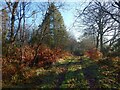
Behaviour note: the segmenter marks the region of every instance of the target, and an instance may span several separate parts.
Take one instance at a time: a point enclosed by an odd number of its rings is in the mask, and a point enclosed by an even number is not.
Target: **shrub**
[[[92,49],[87,51],[86,51],[84,55],[90,58],[91,59],[96,60],[101,59],[103,55],[100,51],[95,48]]]
[[[38,52],[36,58],[33,58],[30,64],[32,64],[32,65],[40,67],[49,66],[54,62],[56,61],[56,57],[54,53],[51,49],[44,45],[42,45],[38,48]]]
[[[20,53],[21,55],[20,51],[20,47],[19,49],[16,45],[8,44],[9,45],[2,46],[2,53],[3,57],[9,58],[15,60],[20,60],[20,55],[21,57]]]
[[[63,49],[57,48],[53,50],[54,53],[58,61],[60,59],[65,59],[72,56],[72,54],[70,52],[62,50]]]
[[[83,54],[83,52],[79,50],[76,50],[72,53],[77,56],[82,56]]]
[[[14,76],[17,70],[16,66],[14,64],[10,64],[12,63],[10,62],[5,58],[3,58],[3,59],[2,63],[3,61],[2,68],[2,79],[5,80],[11,80],[12,78],[12,76]]]
[[[97,62],[99,65],[103,65],[112,66],[113,65],[113,61],[109,58],[104,58],[102,59]]]
[[[22,63],[26,63],[24,64],[29,65],[30,62],[31,64],[31,62],[34,58],[35,52],[34,48],[30,47],[32,46],[27,45],[23,47],[22,48]]]

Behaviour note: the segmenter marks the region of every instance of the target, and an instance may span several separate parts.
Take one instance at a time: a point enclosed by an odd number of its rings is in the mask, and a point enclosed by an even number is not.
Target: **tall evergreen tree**
[[[68,32],[67,34],[66,28],[64,24],[63,18],[61,14],[54,4],[55,3],[51,3],[49,6],[48,10],[47,11],[44,19],[41,25],[40,24],[40,28],[39,31],[41,35],[45,36],[43,40],[43,44],[44,43],[51,47],[52,48],[56,47],[60,47],[62,48],[66,45],[68,37]]]

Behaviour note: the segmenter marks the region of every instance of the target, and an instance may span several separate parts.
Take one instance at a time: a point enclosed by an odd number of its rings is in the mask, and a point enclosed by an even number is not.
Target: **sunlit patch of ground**
[[[29,69],[25,70],[26,74],[25,80],[24,78],[23,81],[16,84],[12,83],[7,86],[8,85],[3,84],[3,86],[8,87],[21,87],[26,88],[24,87],[35,88],[113,88],[120,88],[120,84],[117,82],[116,81],[117,74],[113,72],[117,72],[112,69],[113,67],[109,68],[109,66],[105,65],[100,65],[93,61],[88,58],[85,57],[77,58],[72,57],[65,60],[61,60],[53,64],[51,67],[47,68],[27,68]],[[119,66],[115,66],[113,66],[118,69]],[[116,65],[115,61],[113,64],[115,63],[115,65]],[[29,76],[28,78],[26,77]]]

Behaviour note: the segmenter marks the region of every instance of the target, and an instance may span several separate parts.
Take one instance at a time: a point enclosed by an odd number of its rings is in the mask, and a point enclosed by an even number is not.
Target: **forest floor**
[[[27,79],[24,80],[24,83],[17,83],[8,85],[4,85],[5,89],[6,87],[19,88],[35,88],[33,89],[42,88],[87,88],[92,88],[92,90],[98,90],[95,88],[113,88],[117,90],[120,89],[120,83],[117,83],[115,80],[117,79],[113,76],[115,75],[109,76],[105,74],[101,74],[103,73],[103,69],[100,68],[100,64],[99,66],[95,61],[90,60],[86,58],[77,57],[73,57],[65,60],[60,60],[50,67],[48,68],[37,68],[30,69],[32,73],[32,70],[35,71],[35,74],[31,77]],[[104,69],[104,73],[105,72],[109,71],[110,74],[110,71],[108,70]]]

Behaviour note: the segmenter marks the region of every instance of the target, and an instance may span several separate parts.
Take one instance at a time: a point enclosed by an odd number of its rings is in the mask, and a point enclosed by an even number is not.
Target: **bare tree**
[[[19,2],[20,1],[16,2],[7,2],[6,0],[6,3],[10,12],[11,16],[11,24],[10,37],[10,41],[11,43],[15,41],[15,38],[16,34],[14,37],[14,30],[15,20],[15,16],[16,12]],[[20,24],[22,18],[22,16],[19,21]],[[19,24],[17,31],[18,31],[20,26]]]
[[[86,34],[92,35],[97,38],[95,39],[96,43],[96,48],[100,48],[100,49],[103,53],[104,46],[105,44],[114,39],[115,39],[118,34],[119,33],[115,33],[117,32],[117,27],[116,23],[109,14],[103,11],[103,7],[106,7],[104,8],[111,10],[109,11],[113,11],[114,9],[109,2],[103,2],[93,1],[93,2],[89,4],[89,5],[85,7],[84,11],[82,13],[78,13],[80,14],[80,17],[82,17],[83,23],[86,28],[84,32],[86,32]],[[104,41],[104,39],[107,35],[108,39],[108,41]],[[112,37],[112,39],[109,39],[109,37]]]

